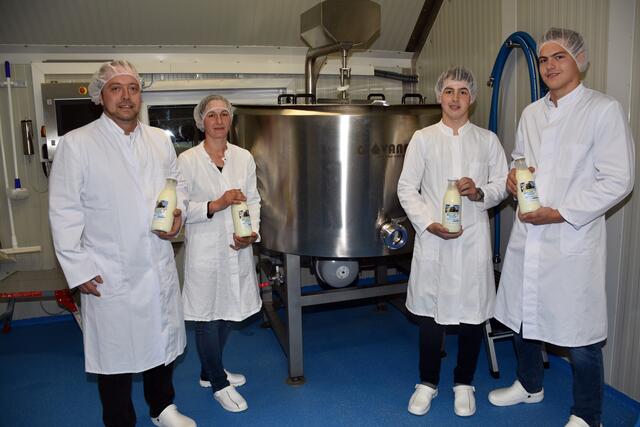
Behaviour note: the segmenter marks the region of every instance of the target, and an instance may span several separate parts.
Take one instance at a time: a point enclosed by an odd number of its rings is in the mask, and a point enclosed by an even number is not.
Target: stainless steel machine
[[[258,185],[263,201],[261,217],[262,240],[264,247],[277,252],[329,258],[375,257],[410,252],[412,248],[411,227],[399,203],[396,188],[402,168],[405,151],[414,131],[439,121],[440,111],[438,106],[418,105],[290,105],[286,106],[238,106],[235,112],[235,139],[238,144],[250,150],[255,158],[258,174]]]
[[[258,187],[262,200],[260,266],[267,289],[263,294],[264,313],[289,359],[289,383],[303,384],[302,310],[304,306],[398,294],[406,292],[406,280],[392,284],[387,274],[389,268],[398,264],[398,255],[406,255],[402,261],[408,266],[413,245],[413,230],[397,199],[396,189],[409,140],[416,130],[437,122],[441,115],[438,105],[388,105],[384,102],[367,102],[351,100],[348,94],[349,71],[346,60],[349,48],[368,44],[378,35],[380,23],[380,5],[369,0],[326,0],[303,14],[301,18],[301,34],[311,47],[307,56],[305,81],[307,94],[282,96],[286,99],[305,99],[309,104],[265,105],[236,105],[231,141],[250,150],[256,160]],[[329,104],[315,104],[315,85],[319,70],[314,59],[332,52],[341,52],[343,60],[339,78],[338,97]],[[324,289],[302,289],[301,267],[309,267]],[[359,280],[361,270],[373,270],[373,282],[364,286]],[[287,320],[286,326],[277,313],[278,303],[286,305]]]

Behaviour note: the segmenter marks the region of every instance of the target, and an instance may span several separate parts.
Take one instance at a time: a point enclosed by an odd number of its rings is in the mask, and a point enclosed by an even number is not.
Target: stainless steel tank
[[[409,252],[413,245],[413,232],[397,197],[396,189],[406,149],[414,131],[437,122],[442,117],[438,105],[337,105],[236,106],[234,124],[231,137],[233,142],[251,151],[256,162],[258,187],[262,199],[261,226],[262,243],[267,249],[292,254],[334,258],[374,257]]]

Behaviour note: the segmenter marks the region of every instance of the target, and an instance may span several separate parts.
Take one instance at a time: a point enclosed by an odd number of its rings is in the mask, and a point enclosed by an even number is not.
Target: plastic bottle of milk
[[[528,168],[524,157],[514,158],[516,171],[517,189],[517,196],[520,213],[528,213],[536,210],[540,208],[540,204],[534,179],[532,173]]]
[[[461,229],[461,218],[462,214],[461,209],[461,197],[456,185],[457,178],[448,178],[448,186],[444,196],[442,208],[442,224],[452,233],[458,233]]]
[[[177,204],[176,188],[177,180],[167,177],[165,186],[159,195],[157,200],[152,223],[152,231],[160,231],[169,232],[172,228],[174,218],[173,214]]]
[[[251,236],[252,233],[251,220],[247,204],[245,201],[240,203],[231,205],[231,211],[233,220],[234,230],[236,236],[241,237],[246,237]]]

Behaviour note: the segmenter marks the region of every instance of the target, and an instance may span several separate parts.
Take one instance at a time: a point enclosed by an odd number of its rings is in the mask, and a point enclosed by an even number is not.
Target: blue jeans
[[[210,381],[214,393],[230,385],[223,367],[222,358],[223,349],[230,331],[231,322],[223,320],[215,320],[213,321],[197,321],[193,322],[195,326],[195,333],[197,350],[201,364],[201,371],[200,376],[201,380]]]
[[[571,414],[581,418],[592,427],[600,427],[602,411],[604,376],[602,348],[604,341],[586,346],[568,348],[573,375],[573,391],[574,403],[571,409]],[[538,341],[523,339],[521,329],[519,334],[514,335],[514,339],[518,363],[517,370],[517,378],[525,389],[530,393],[535,393],[542,390],[544,371],[542,356],[542,343]]]

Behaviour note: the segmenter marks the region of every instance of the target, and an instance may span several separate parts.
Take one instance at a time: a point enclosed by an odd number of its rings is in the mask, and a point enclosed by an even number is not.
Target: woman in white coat
[[[183,303],[185,320],[194,322],[197,349],[201,363],[200,386],[212,387],[215,399],[228,411],[237,412],[247,410],[247,403],[235,388],[246,383],[243,375],[230,373],[224,370],[222,360],[223,349],[232,324],[241,321],[258,312],[262,308],[253,259],[252,244],[258,240],[260,217],[260,200],[256,183],[255,163],[250,152],[227,142],[227,136],[232,120],[232,110],[228,100],[219,95],[210,95],[201,100],[194,110],[194,117],[197,127],[205,133],[205,141],[181,154],[178,159],[179,168],[188,186],[185,275],[183,291]],[[247,201],[253,232],[249,237],[239,237],[234,234],[231,205]]]
[[[437,391],[440,372],[440,351],[446,325],[459,325],[460,332],[457,365],[454,373],[455,413],[460,416],[469,416],[475,413],[474,389],[472,383],[483,334],[483,322],[492,317],[495,295],[494,276],[491,255],[488,209],[500,203],[506,196],[505,185],[507,166],[504,152],[496,135],[469,122],[468,111],[476,96],[476,84],[471,72],[461,67],[454,67],[444,72],[437,81],[435,91],[442,108],[442,121],[416,132],[409,144],[398,186],[399,199],[416,232],[416,238],[406,304],[408,310],[416,316],[420,331],[420,380],[409,402],[408,411],[416,415],[426,414]],[[457,178],[456,184],[461,196],[462,230],[451,234],[441,223],[443,197],[450,177]]]

